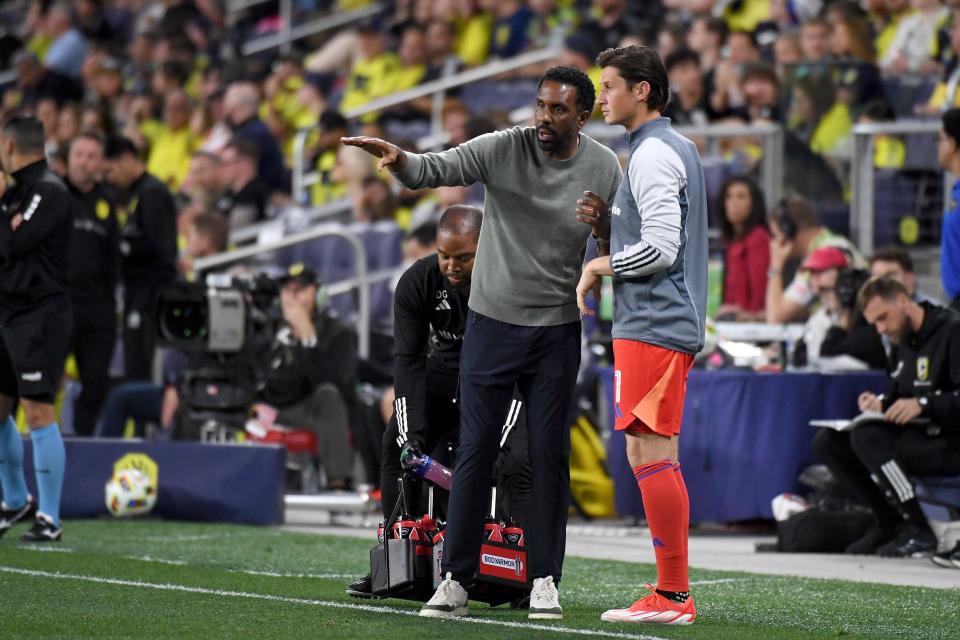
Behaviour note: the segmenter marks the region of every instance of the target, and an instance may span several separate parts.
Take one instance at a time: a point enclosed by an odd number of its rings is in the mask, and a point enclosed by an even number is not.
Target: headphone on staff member
[[[779,201],[773,216],[774,221],[787,240],[794,241],[799,230],[797,224],[790,215],[788,208],[790,203],[790,199],[785,197]]]
[[[862,286],[870,277],[869,273],[863,269],[847,267],[848,268],[841,269],[838,275],[835,287],[835,293],[840,304],[845,309],[853,309],[856,305],[857,296]]]

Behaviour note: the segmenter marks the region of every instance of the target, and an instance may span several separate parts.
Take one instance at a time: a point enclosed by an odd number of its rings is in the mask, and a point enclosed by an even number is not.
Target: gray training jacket
[[[631,153],[628,167],[615,197],[611,213],[611,265],[614,272],[614,312],[613,337],[640,341],[676,351],[692,354],[699,352],[704,346],[708,255],[707,204],[702,168],[695,145],[673,129],[668,118],[662,117],[646,123],[627,135]]]

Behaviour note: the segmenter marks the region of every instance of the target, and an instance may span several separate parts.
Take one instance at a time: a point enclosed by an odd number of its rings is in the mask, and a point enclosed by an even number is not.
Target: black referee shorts
[[[59,387],[70,342],[72,327],[72,314],[69,300],[50,305],[13,319],[0,328],[0,394],[13,398],[18,397],[52,404]]]

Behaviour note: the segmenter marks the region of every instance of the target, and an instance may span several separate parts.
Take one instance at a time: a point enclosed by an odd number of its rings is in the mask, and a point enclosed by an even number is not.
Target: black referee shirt
[[[12,173],[14,184],[8,188],[0,201],[0,324],[50,303],[64,299],[69,289],[67,272],[72,230],[72,214],[68,192],[62,181],[48,169],[45,160],[39,160]]]

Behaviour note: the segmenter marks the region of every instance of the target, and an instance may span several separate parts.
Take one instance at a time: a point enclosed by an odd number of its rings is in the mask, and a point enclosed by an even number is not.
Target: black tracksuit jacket
[[[46,160],[38,160],[11,174],[15,184],[6,190],[0,202],[0,325],[50,304],[66,299],[69,290],[68,265],[72,232],[72,207],[67,189],[61,180],[47,168]]]
[[[895,346],[891,358],[891,371],[883,403],[884,411],[900,398],[927,398],[927,406],[922,414],[946,431],[960,432],[960,315],[946,308],[923,302],[924,318],[919,331],[912,333],[900,344]]]

